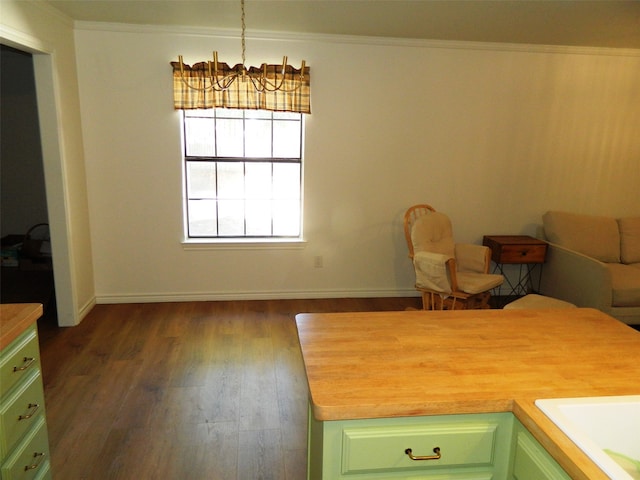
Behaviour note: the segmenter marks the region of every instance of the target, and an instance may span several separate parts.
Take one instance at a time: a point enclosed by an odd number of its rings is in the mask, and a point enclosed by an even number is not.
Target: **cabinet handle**
[[[39,407],[39,404],[35,404],[29,403],[27,408],[30,409],[30,413],[23,415],[19,415],[18,420],[19,421],[29,419],[36,413]]]
[[[438,447],[433,448],[434,455],[421,456],[415,455],[412,454],[412,449],[408,447],[405,451],[405,454],[407,454],[411,460],[416,461],[433,460],[437,460],[441,458],[440,448]]]
[[[23,360],[23,366],[19,367],[15,366],[14,365],[13,372],[25,371],[24,370],[28,369],[35,360],[35,358],[31,357],[24,357]]]
[[[33,456],[34,460],[34,463],[30,465],[26,465],[24,468],[24,472],[25,471],[33,470],[38,468],[42,462],[45,456],[45,453],[41,452],[34,452]]]

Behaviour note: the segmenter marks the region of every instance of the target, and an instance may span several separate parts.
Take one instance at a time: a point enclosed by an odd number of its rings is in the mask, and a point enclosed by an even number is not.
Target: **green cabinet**
[[[40,367],[37,328],[35,323],[0,352],[0,479],[5,480],[39,480],[51,478],[49,456],[49,449],[44,406],[44,394]]]
[[[520,422],[516,420],[514,427],[512,480],[570,480],[570,476],[565,473],[560,466],[538,442]]]
[[[509,413],[431,416],[318,422],[310,415],[308,480],[347,479],[357,480],[404,479],[465,480],[486,480],[507,478],[513,423],[513,415]],[[415,458],[409,458],[408,449]]]
[[[482,414],[469,414],[331,421],[318,422],[310,412],[309,418],[308,461],[308,480],[547,480],[571,479],[510,412]]]

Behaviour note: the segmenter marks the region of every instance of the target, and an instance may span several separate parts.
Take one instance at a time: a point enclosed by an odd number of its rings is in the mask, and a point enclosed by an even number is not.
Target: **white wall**
[[[172,108],[170,63],[181,53],[188,64],[209,58],[214,48],[226,63],[239,62],[240,40],[194,30],[184,31],[80,23],[75,30],[97,298],[99,302],[200,299],[399,295],[413,294],[413,274],[402,232],[402,214],[410,204],[426,202],[451,216],[458,241],[481,242],[483,234],[534,234],[543,213],[549,209],[619,216],[640,214],[640,52],[418,42],[330,37],[267,37],[247,41],[247,64],[278,63],[285,53],[295,66],[304,58],[312,71],[312,112],[306,123],[305,174],[305,244],[298,246],[184,248],[183,240],[180,117]],[[324,268],[313,268],[315,256],[323,256]]]
[[[58,320],[60,325],[70,326],[79,323],[94,304],[95,298],[86,180],[81,130],[73,26],[71,21],[43,3],[11,0],[3,0],[0,9],[0,40],[3,44],[32,53],[33,59],[47,202],[52,244]]]

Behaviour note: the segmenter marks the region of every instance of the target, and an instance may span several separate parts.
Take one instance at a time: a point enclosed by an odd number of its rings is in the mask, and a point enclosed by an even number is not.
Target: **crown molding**
[[[379,37],[348,35],[317,34],[252,30],[245,33],[246,39],[259,40],[268,40],[309,43],[353,44],[360,45],[426,48],[503,51],[534,53],[574,54],[587,55],[640,57],[640,49],[626,49],[606,47],[600,47],[561,45],[526,44],[423,39],[414,39],[391,37]],[[76,21],[73,27],[78,30],[120,32],[150,34],[162,34],[239,39],[241,34],[240,29],[227,29],[168,25],[162,26],[98,22]]]

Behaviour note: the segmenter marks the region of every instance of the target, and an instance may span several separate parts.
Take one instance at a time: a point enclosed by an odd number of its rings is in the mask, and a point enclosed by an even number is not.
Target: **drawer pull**
[[[24,357],[23,362],[23,366],[19,367],[15,366],[14,365],[13,372],[18,372],[23,371],[27,369],[34,363],[35,359],[36,358],[30,357]]]
[[[412,449],[408,447],[405,451],[405,452],[409,457],[411,460],[416,461],[433,460],[437,460],[441,458],[440,447],[436,447],[433,449],[434,455],[421,456],[415,455],[412,454]]]
[[[30,419],[37,411],[39,407],[39,404],[35,404],[29,403],[27,408],[31,411],[27,414],[23,415],[19,415],[18,420],[18,421]]]
[[[30,465],[26,465],[24,468],[24,471],[34,470],[38,468],[42,462],[45,456],[45,453],[41,452],[34,452],[33,457],[34,459],[34,463]]]

